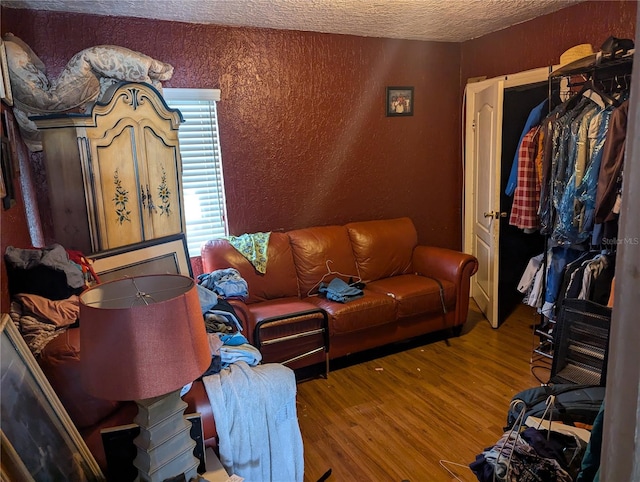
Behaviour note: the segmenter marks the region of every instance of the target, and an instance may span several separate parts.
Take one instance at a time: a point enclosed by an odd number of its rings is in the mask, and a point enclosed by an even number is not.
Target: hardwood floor
[[[389,481],[432,482],[456,480],[440,464],[440,459],[467,466],[486,447],[494,444],[503,432],[510,399],[520,391],[540,384],[531,372],[530,362],[533,339],[531,327],[537,320],[534,310],[522,304],[498,329],[493,329],[472,302],[467,323],[460,337],[446,340],[440,334],[394,347],[395,351],[380,351],[333,364],[328,379],[318,378],[298,384],[298,416],[304,443],[305,459],[305,482],[315,482],[329,469],[333,470],[328,482],[385,482]],[[450,466],[463,482],[478,480],[468,468]]]

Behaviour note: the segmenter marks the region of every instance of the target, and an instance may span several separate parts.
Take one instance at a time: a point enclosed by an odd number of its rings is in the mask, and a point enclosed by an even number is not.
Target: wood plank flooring
[[[457,480],[439,464],[442,459],[467,466],[486,447],[494,444],[503,432],[510,399],[519,391],[541,384],[531,373],[530,359],[533,340],[531,325],[538,321],[532,308],[522,305],[497,329],[493,329],[472,302],[468,321],[460,337],[445,340],[442,335],[425,337],[418,341],[334,363],[328,379],[318,378],[298,384],[298,414],[305,450],[305,482],[315,482],[329,469],[333,470],[328,482],[385,482],[389,481],[432,482]],[[467,467],[450,466],[463,482],[478,480]],[[545,374],[536,370],[538,377]]]

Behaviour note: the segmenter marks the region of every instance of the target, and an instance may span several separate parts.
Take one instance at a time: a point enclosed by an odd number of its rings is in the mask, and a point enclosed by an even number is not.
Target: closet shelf
[[[550,73],[550,78],[556,78],[587,73],[597,71],[607,70],[622,66],[626,66],[633,62],[633,51],[631,51],[626,56],[613,59],[606,59],[597,65],[596,62],[595,56],[591,59],[589,58],[572,63],[557,69]]]

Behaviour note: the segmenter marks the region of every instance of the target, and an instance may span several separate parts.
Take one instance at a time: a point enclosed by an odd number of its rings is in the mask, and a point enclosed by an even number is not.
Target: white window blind
[[[220,91],[211,89],[183,89],[163,88],[163,95],[168,105],[180,111],[185,122],[180,125],[179,132],[180,151],[182,160],[182,175],[187,244],[190,256],[200,256],[201,245],[208,240],[226,235],[226,210],[216,106],[216,101],[220,100]]]

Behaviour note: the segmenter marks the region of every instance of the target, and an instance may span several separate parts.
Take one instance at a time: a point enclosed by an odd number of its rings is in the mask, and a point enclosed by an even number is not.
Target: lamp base
[[[198,477],[197,468],[200,461],[192,454],[196,444],[190,436],[190,424],[184,417],[184,411],[187,405],[180,397],[180,389],[163,396],[141,400],[137,400],[138,413],[133,421],[140,426],[140,435],[133,440],[137,450],[137,455],[134,461],[134,465],[138,470],[139,480],[143,482],[161,482],[167,479],[184,474],[187,481]]]

